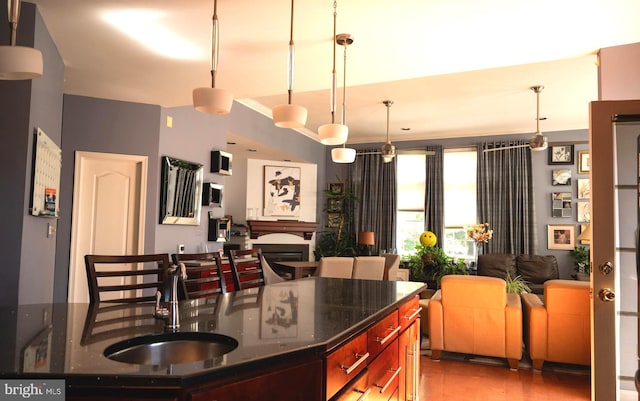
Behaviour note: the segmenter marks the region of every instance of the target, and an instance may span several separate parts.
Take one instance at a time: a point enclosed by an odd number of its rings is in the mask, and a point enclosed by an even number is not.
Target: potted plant
[[[532,292],[530,288],[520,275],[514,276],[516,277],[511,277],[509,272],[507,270],[506,279],[505,277],[507,293],[514,293],[519,294],[528,293]]]
[[[590,271],[590,256],[589,249],[583,246],[577,246],[572,250],[570,252],[574,259],[574,267],[575,273],[574,277],[579,280],[584,281],[589,281]]]
[[[352,213],[355,204],[358,200],[356,196],[350,191],[345,182],[339,180],[335,189],[330,186],[324,192],[327,199],[323,210],[327,215],[327,223],[326,230],[318,234],[317,244],[314,253],[316,260],[320,260],[322,257],[337,256],[342,256],[351,257],[357,255],[356,235],[353,228]]]
[[[453,259],[445,254],[442,248],[435,246],[427,246],[423,244],[415,245],[416,253],[408,258],[408,265],[410,269],[411,279],[415,281],[425,281],[430,288],[439,288],[440,280],[444,275],[451,274],[469,274],[469,270],[463,260],[458,261],[454,263]]]

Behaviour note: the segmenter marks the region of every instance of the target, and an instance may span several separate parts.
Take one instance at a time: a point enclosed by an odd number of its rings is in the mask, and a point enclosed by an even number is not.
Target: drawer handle
[[[385,343],[395,336],[399,331],[401,327],[399,326],[397,327],[392,329],[392,330],[387,336],[383,338],[379,337],[376,337],[376,341],[380,343],[381,345]]]
[[[353,391],[363,394],[356,400],[358,401],[362,401],[366,399],[369,394],[371,390],[372,389],[368,389],[364,391],[357,389],[356,389]]]
[[[355,355],[357,359],[355,363],[349,367],[342,365],[339,367],[345,371],[348,376],[350,374],[360,365],[368,358],[370,354],[368,352],[363,355],[361,355],[357,353]]]
[[[375,384],[376,387],[380,388],[380,392],[381,394],[385,392],[389,386],[393,381],[399,374],[402,368],[398,366],[398,369],[390,369],[390,371],[394,373],[393,374],[389,380],[382,386]]]
[[[409,320],[409,321],[414,319],[419,315],[422,310],[422,307],[417,308],[419,309],[414,309],[413,308],[414,312],[412,315],[408,316],[404,316],[405,319]]]

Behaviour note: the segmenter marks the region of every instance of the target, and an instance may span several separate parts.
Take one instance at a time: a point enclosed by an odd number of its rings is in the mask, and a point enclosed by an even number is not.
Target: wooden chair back
[[[231,250],[229,254],[229,259],[236,290],[240,290],[250,288],[263,286],[266,284],[262,261],[263,259],[261,249],[255,248],[256,249]]]
[[[143,302],[156,301],[155,291],[151,292],[151,289],[161,291],[164,300],[168,299],[169,293],[168,289],[167,271],[170,266],[169,254],[149,254],[147,255],[85,255],[85,263],[89,292],[90,302],[112,302],[120,303]]]
[[[172,259],[175,264],[184,263],[188,278],[182,281],[183,283],[179,290],[179,297],[185,299],[207,298],[216,296],[227,292],[226,285],[222,268],[221,257],[219,252],[208,252],[206,253],[180,254],[173,254]]]

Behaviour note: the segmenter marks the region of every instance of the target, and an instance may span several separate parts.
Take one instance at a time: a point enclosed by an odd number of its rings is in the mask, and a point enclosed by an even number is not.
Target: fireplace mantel
[[[247,223],[250,229],[250,239],[256,239],[263,235],[275,233],[285,233],[295,235],[302,237],[306,240],[311,240],[313,234],[318,224],[317,222],[306,222],[286,220],[278,220],[274,221],[262,220],[249,220]]]

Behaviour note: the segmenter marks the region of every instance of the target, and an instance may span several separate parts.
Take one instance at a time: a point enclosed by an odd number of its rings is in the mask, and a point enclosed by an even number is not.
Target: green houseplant
[[[579,280],[589,280],[590,268],[590,256],[589,249],[583,246],[577,246],[572,250],[570,252],[574,259],[574,270],[576,273],[575,277]]]
[[[355,204],[358,200],[343,181],[338,181],[337,185],[330,185],[328,189],[324,191],[327,200],[323,209],[327,216],[327,225],[325,231],[318,234],[318,239],[314,253],[316,261],[323,257],[336,256],[357,256],[356,234],[353,227],[352,216]]]
[[[426,246],[422,244],[415,245],[416,253],[408,257],[408,263],[411,279],[415,281],[424,281],[432,288],[438,288],[442,277],[449,274],[455,274],[468,275],[469,271],[463,260],[458,261],[454,263],[453,259],[445,254],[442,248],[435,246]]]
[[[507,293],[514,293],[519,294],[528,293],[532,292],[530,288],[520,275],[514,276],[516,277],[511,277],[510,273],[507,271],[506,277],[505,277]]]

